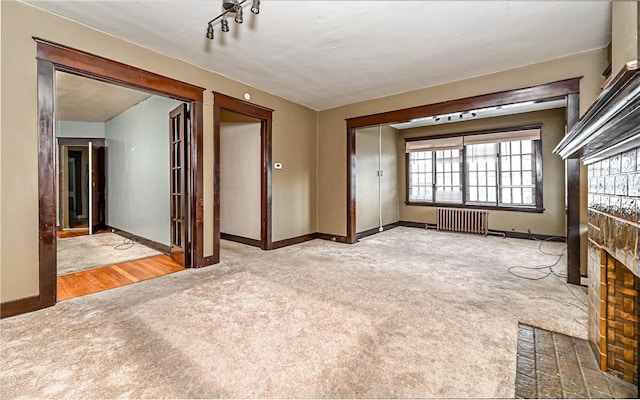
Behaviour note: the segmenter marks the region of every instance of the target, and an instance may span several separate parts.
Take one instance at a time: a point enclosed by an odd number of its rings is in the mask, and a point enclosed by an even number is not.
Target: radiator
[[[488,234],[488,216],[489,214],[487,210],[448,208],[438,208],[437,229],[445,231],[451,231],[469,233],[476,233],[486,235]]]

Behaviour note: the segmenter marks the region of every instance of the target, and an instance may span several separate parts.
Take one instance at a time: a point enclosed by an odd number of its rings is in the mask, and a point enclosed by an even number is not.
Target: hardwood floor
[[[89,235],[89,231],[87,227],[86,229],[73,229],[57,231],[57,236],[59,239],[66,238],[82,236],[86,236]],[[93,234],[97,234],[109,232],[106,230],[100,230],[96,232]]]
[[[61,301],[81,296],[119,287],[140,281],[166,275],[186,269],[175,262],[169,257],[165,255],[156,256],[122,263],[74,273],[58,276],[57,281],[57,301]]]

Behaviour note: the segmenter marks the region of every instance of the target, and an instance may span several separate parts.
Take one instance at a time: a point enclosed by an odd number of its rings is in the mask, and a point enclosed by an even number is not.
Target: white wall
[[[105,122],[92,122],[70,121],[58,121],[57,126],[56,137],[85,138],[105,138]]]
[[[260,240],[261,196],[260,189],[261,179],[261,156],[260,123],[220,123],[220,130],[220,218],[221,232],[252,239]]]
[[[153,96],[107,121],[105,130],[107,159],[106,165],[107,185],[107,225],[166,245],[170,245],[170,193],[169,112],[182,103],[178,101],[157,96]]]

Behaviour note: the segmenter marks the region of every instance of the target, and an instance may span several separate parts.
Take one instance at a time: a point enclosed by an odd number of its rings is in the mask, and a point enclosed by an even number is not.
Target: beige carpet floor
[[[579,337],[586,338],[585,291],[574,287],[575,298],[563,282],[554,277],[536,281],[524,280],[507,273],[508,266],[553,263],[557,257],[541,254],[535,241],[445,233],[408,228],[397,228],[350,245],[317,240],[269,252],[225,241],[220,265],[197,270],[190,270],[61,303],[52,308],[0,321],[1,335],[0,398],[116,398],[202,398],[225,397],[261,398],[358,397],[497,398],[514,396],[518,322]],[[559,253],[565,245],[549,243],[544,250]]]
[[[57,244],[57,271],[58,275],[63,275],[107,265],[117,264],[124,262],[158,255],[162,253],[138,243],[124,242],[125,238],[114,233],[103,233],[99,234],[58,239]]]

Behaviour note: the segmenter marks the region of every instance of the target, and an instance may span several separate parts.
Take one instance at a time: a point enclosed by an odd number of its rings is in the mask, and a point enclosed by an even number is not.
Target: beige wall
[[[626,62],[638,59],[638,44],[637,40],[638,24],[638,2],[634,1],[614,1],[612,4],[612,74],[615,76],[623,67]]]
[[[346,118],[358,116],[489,93],[582,76],[580,109],[582,114],[590,106],[600,92],[600,86],[603,80],[600,74],[606,65],[606,52],[602,49],[492,74],[414,91],[327,110],[319,112],[318,131],[318,228],[320,232],[338,235],[346,235],[346,170],[344,166],[346,159]],[[586,210],[586,185],[583,187],[584,206],[582,209]]]
[[[380,212],[382,212],[382,226],[399,221],[398,196],[397,165],[398,154],[397,150],[398,130],[388,126],[382,126],[381,134],[378,126],[357,130],[356,135],[356,229],[358,233],[380,226]],[[382,177],[378,177],[379,169],[383,170]]]
[[[404,138],[449,134],[455,134],[492,129],[514,127],[537,124],[542,124],[541,135],[542,139],[543,191],[543,203],[545,211],[541,214],[532,213],[490,210],[489,229],[507,231],[526,232],[530,229],[532,233],[539,234],[565,236],[564,177],[564,163],[559,156],[552,154],[553,149],[565,134],[565,109],[558,109],[501,117],[491,118],[402,130],[400,132],[399,149],[404,150]],[[403,189],[400,196],[400,219],[404,221],[436,223],[436,207],[418,206],[409,206],[405,204],[406,194]],[[401,187],[405,188],[406,182],[405,163],[400,163],[398,178]]]
[[[0,150],[1,192],[0,214],[1,256],[0,260],[1,300],[6,301],[36,295],[38,291],[38,214],[36,45],[31,36],[41,37],[206,88],[204,95],[204,134],[205,230],[205,253],[212,254],[213,190],[212,128],[213,124],[212,89],[240,99],[246,91],[252,95],[252,102],[273,109],[273,160],[284,164],[285,168],[273,173],[273,240],[279,240],[316,231],[316,144],[317,112],[188,64],[165,56],[14,1],[1,1],[1,10],[1,119],[2,146]]]
[[[261,239],[260,227],[261,223],[261,123],[220,123],[220,146],[221,150],[220,161],[220,220],[221,232],[234,235],[257,240]]]

